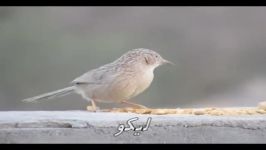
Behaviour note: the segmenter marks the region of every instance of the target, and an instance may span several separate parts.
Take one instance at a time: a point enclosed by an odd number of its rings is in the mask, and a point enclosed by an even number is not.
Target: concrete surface
[[[266,115],[234,116],[213,116],[201,115],[197,116],[193,115],[144,115],[128,113],[108,113],[104,112],[94,113],[83,111],[5,111],[0,113],[0,143],[266,143]],[[139,119],[131,123],[136,127],[146,125],[148,117],[152,117],[150,125],[147,131],[137,132],[141,135],[135,136],[134,133],[137,133],[131,130],[125,131],[120,135],[115,137],[114,134],[118,132],[118,127],[121,123],[128,127],[127,121],[135,117],[139,117]]]

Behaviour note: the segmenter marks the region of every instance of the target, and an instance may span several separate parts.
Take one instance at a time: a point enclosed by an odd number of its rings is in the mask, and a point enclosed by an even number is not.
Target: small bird
[[[143,48],[138,48],[129,51],[124,54],[116,60],[108,64],[106,64],[98,68],[90,70],[86,73],[75,79],[71,82],[71,86],[58,90],[22,100],[24,102],[37,102],[35,101],[50,99],[67,95],[71,93],[76,93],[81,95],[85,99],[91,102],[91,106],[88,106],[87,109],[95,112],[97,109],[96,102],[114,102],[127,104],[139,108],[148,108],[146,106],[127,101],[130,99],[138,95],[148,88],[153,80],[154,76],[154,69],[163,64],[174,64],[169,61],[163,58],[156,52],[152,50]]]

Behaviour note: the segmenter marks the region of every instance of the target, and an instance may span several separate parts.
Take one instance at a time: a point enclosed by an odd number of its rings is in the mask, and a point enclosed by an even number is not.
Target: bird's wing
[[[104,71],[104,70],[103,70],[96,69],[92,70],[86,73],[75,79],[70,83],[75,84],[108,84],[108,80],[109,82],[111,77],[112,78],[113,75],[107,74],[109,73]]]
[[[78,77],[71,82],[73,84],[95,84],[99,82],[99,79],[96,77],[95,72],[96,71],[92,70],[90,71],[86,73],[85,73],[79,77]]]

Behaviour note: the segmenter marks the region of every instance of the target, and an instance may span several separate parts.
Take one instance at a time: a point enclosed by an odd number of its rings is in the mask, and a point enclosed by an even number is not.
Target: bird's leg
[[[122,101],[121,103],[123,103],[131,105],[135,107],[143,109],[146,109],[149,108],[143,105],[138,104],[126,101]]]
[[[89,101],[91,102],[91,106],[87,106],[87,110],[90,111],[96,112],[97,108],[96,104],[94,99],[89,97],[84,93],[81,93],[82,97],[88,101]]]
[[[95,101],[91,99],[92,100],[90,100],[92,105],[91,106],[87,106],[87,110],[90,111],[96,112],[97,108]]]

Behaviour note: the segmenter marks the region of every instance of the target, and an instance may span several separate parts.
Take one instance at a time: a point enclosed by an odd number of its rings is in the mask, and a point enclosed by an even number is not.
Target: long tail
[[[66,88],[61,89],[51,92],[47,93],[37,96],[29,98],[22,100],[24,102],[36,102],[40,100],[44,100],[51,99],[58,97],[64,96],[70,94],[74,92],[75,88],[75,86],[71,86]]]

